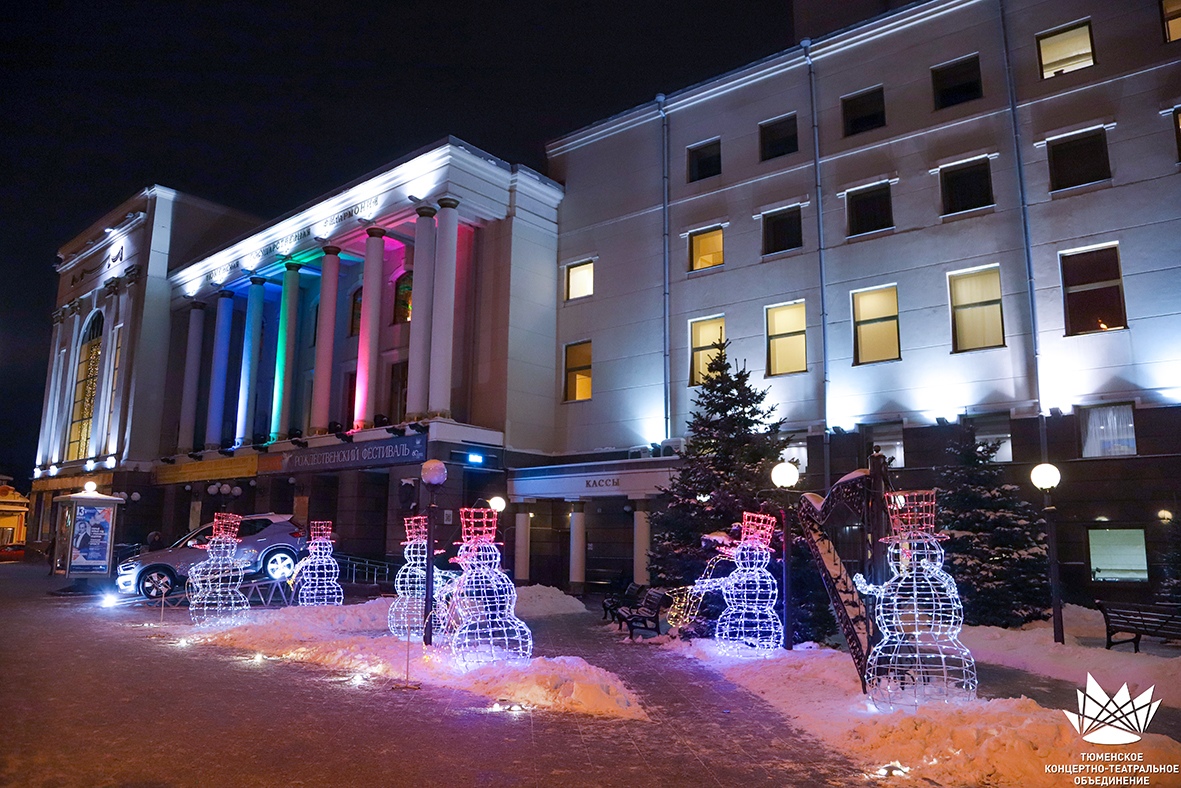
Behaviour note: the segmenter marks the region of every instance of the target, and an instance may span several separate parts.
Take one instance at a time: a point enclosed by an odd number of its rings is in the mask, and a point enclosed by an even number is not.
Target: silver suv
[[[206,559],[208,544],[212,536],[213,523],[208,523],[184,536],[168,548],[140,554],[120,564],[117,571],[116,584],[119,593],[138,594],[155,600],[183,586],[191,566]],[[287,514],[265,513],[245,516],[241,522],[236,557],[250,561],[246,570],[248,574],[262,574],[271,579],[284,579],[291,575],[299,553],[305,549],[306,535],[303,526]]]

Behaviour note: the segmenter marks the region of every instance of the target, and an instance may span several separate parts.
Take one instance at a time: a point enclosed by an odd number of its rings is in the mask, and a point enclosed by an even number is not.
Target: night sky
[[[557,136],[792,46],[791,1],[722,3],[691,0],[639,3],[535,2],[167,3],[12,4],[0,29],[0,229],[0,266],[0,469],[26,491],[34,459],[45,381],[57,248],[147,184],[161,184],[269,219],[451,133],[508,161],[545,171],[544,143]]]

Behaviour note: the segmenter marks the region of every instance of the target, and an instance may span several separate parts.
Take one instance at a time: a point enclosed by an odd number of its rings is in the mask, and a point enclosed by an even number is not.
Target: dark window
[[[687,156],[688,171],[687,176],[688,182],[693,182],[721,174],[721,146],[720,139],[694,147],[689,148]]]
[[[360,331],[361,320],[362,288],[357,288],[352,294],[350,300],[350,311],[349,336],[358,336]]]
[[[763,254],[766,255],[797,248],[802,247],[802,227],[801,210],[798,206],[780,211],[763,215]]]
[[[1164,26],[1166,42],[1173,42],[1181,40],[1181,0],[1161,0],[1161,4],[1162,19]]]
[[[989,160],[984,158],[965,164],[940,170],[941,186],[944,216],[972,209],[993,205]]]
[[[936,110],[949,107],[983,97],[978,55],[975,55],[946,65],[933,68],[931,72],[934,98],[934,106]]]
[[[794,114],[784,118],[762,123],[759,127],[760,151],[760,161],[764,161],[799,151],[796,116]]]
[[[1051,141],[1047,143],[1051,190],[1058,190],[1100,181],[1111,178],[1105,130],[1101,129],[1096,131]]]
[[[1061,262],[1065,307],[1066,335],[1074,335],[1127,327],[1117,245],[1089,251],[1061,255]]]
[[[1178,154],[1178,161],[1181,162],[1181,107],[1173,110],[1172,116],[1173,126],[1175,132]]]
[[[343,400],[343,409],[342,420],[345,430],[351,429],[354,421],[354,411],[356,392],[356,386],[357,376],[356,372],[348,372],[346,379]]]
[[[890,186],[887,182],[873,187],[846,192],[848,223],[848,237],[893,227]]]
[[[884,126],[886,122],[884,99],[884,92],[880,86],[853,96],[842,98],[842,113],[845,137],[850,136]]]

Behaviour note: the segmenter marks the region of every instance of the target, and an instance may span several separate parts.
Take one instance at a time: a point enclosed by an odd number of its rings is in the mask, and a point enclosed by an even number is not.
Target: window
[[[721,174],[721,144],[719,139],[687,149],[687,179],[689,183]]]
[[[1039,60],[1043,80],[1094,65],[1093,46],[1090,23],[1084,22],[1065,29],[1039,35],[1037,39]]]
[[[592,341],[585,341],[566,345],[565,350],[565,388],[564,397],[565,401],[578,401],[591,399],[592,393]]]
[[[904,450],[903,427],[901,423],[874,424],[868,428],[871,444],[880,447],[881,453],[889,459],[890,468],[900,468],[905,466]]]
[[[394,281],[394,301],[393,324],[409,323],[411,321],[412,309],[413,271],[405,271]]]
[[[767,255],[798,248],[803,247],[801,210],[799,206],[762,215],[762,255]]]
[[[767,335],[767,376],[806,371],[806,336],[805,303],[801,301],[796,303],[770,307],[766,309]]]
[[[723,241],[723,231],[721,227],[710,229],[690,234],[690,271],[702,270],[724,264]]]
[[[842,98],[842,112],[844,131],[844,136],[850,136],[884,126],[886,122],[883,88],[879,86],[855,95]]]
[[[388,416],[392,424],[405,423],[408,386],[408,362],[398,362],[391,365],[390,370],[390,390],[388,410]]]
[[[319,310],[319,304],[318,302],[314,305],[311,329],[311,337],[310,346],[315,347],[317,342],[318,334]]]
[[[1004,342],[999,266],[986,269],[949,275],[949,284],[952,324],[953,353],[1002,346]]]
[[[568,266],[566,270],[566,301],[589,296],[593,294],[593,282],[594,278],[593,269],[593,260]]]
[[[796,115],[793,114],[783,118],[762,123],[759,126],[760,162],[797,152],[799,149],[798,145],[797,122]]]
[[[957,166],[940,169],[943,215],[950,215],[974,209],[993,205],[994,201],[991,183],[989,159],[983,158]]]
[[[1098,582],[1120,581],[1147,582],[1148,578],[1144,529],[1103,529],[1093,528],[1088,530],[1088,536],[1092,580]]]
[[[891,196],[889,182],[874,186],[847,192],[846,197],[847,219],[848,223],[847,236],[854,236],[893,227]]]
[[[1010,420],[1008,414],[1004,413],[986,414],[971,417],[970,422],[975,430],[975,437],[977,441],[995,442],[999,445],[993,461],[999,463],[1013,462],[1012,449],[1012,433]]]
[[[978,55],[974,55],[955,62],[933,68],[931,74],[934,99],[934,108],[938,110],[983,97]]]
[[[1053,191],[1105,180],[1111,178],[1107,149],[1106,134],[1105,130],[1099,129],[1094,131],[1047,142],[1048,159],[1050,175],[1050,189]]]
[[[1178,161],[1181,162],[1181,108],[1175,108],[1172,113],[1173,128],[1174,128],[1177,146],[1178,156]]]
[[[1068,336],[1126,327],[1126,316],[1122,292],[1118,247],[1114,245],[1088,251],[1060,254],[1065,306],[1065,331]]]
[[[362,288],[359,287],[351,294],[350,306],[349,336],[359,336],[361,321]]]
[[[690,331],[691,353],[689,386],[695,386],[700,385],[706,374],[710,362],[717,353],[717,345],[725,342],[725,326],[724,317],[718,317],[694,321],[690,322]]]
[[[1123,456],[1134,456],[1136,452],[1133,405],[1129,404],[1117,404],[1076,409],[1082,438],[1082,454],[1083,458]]]
[[[1161,4],[1162,20],[1164,24],[1165,36],[1166,43],[1181,40],[1181,0],[1161,0]]]
[[[781,461],[790,462],[794,461],[802,475],[807,471],[807,461],[808,457],[806,440],[792,440],[784,449],[780,457]]]
[[[895,285],[881,288],[853,293],[854,337],[854,364],[861,364],[900,359],[897,289]]]
[[[90,445],[95,403],[97,393],[104,319],[101,312],[96,312],[87,324],[81,337],[78,351],[73,402],[66,454],[66,461],[85,459],[91,456]]]

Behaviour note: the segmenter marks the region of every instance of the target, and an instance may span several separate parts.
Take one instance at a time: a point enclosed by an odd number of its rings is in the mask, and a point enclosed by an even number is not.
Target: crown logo
[[[1129,744],[1140,740],[1161,702],[1152,700],[1153,686],[1133,700],[1126,683],[1112,696],[1108,695],[1088,672],[1086,691],[1078,691],[1079,714],[1063,711],[1068,720],[1085,741],[1096,744],[1115,745]]]

